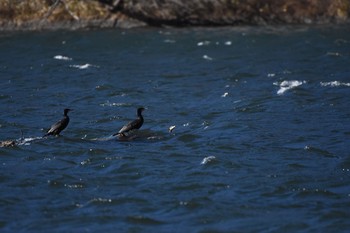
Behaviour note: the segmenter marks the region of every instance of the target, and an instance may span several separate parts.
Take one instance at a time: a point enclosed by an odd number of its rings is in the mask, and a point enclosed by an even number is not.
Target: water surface
[[[350,120],[349,102],[350,98],[350,29],[344,25],[336,27],[222,28],[108,30],[7,33],[0,35],[0,104],[2,112],[0,119],[0,140],[18,140],[19,145],[11,148],[0,148],[1,167],[0,172],[0,232],[241,232],[348,232],[350,228],[350,156],[349,152]],[[135,117],[138,106],[146,107],[144,124],[134,140],[122,141],[110,136]],[[62,117],[63,108],[74,108],[69,126],[59,137],[40,138],[51,125]],[[176,126],[172,132],[167,131],[172,126]]]

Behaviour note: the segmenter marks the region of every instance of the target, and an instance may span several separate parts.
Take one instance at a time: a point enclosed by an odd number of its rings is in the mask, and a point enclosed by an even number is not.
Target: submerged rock
[[[45,29],[67,28],[74,29],[79,28],[130,27],[150,25],[155,26],[169,25],[174,26],[210,26],[239,25],[246,24],[250,25],[281,24],[340,23],[349,21],[350,7],[350,0],[232,0],[116,0],[0,0],[0,29],[28,29],[32,30]]]
[[[3,141],[0,141],[0,147],[12,147],[18,144],[17,143],[17,142],[13,140],[7,140]]]

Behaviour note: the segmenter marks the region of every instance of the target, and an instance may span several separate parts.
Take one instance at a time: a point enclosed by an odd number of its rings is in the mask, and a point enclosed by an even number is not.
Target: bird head
[[[142,114],[141,113],[146,109],[143,107],[141,107],[137,109],[137,114],[138,116]]]
[[[71,109],[66,108],[65,110],[64,108],[64,115],[67,115],[69,111],[74,111]]]

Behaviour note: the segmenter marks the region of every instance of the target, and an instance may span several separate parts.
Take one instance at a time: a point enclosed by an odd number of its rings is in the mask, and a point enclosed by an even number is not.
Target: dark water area
[[[149,29],[4,33],[0,34],[0,140],[17,139],[18,146],[0,149],[0,232],[300,232],[350,232],[350,107],[350,28],[346,26],[327,27],[283,27],[273,28],[251,27],[233,28]],[[145,123],[133,140],[119,140],[112,136],[127,122],[134,119],[139,105],[147,108],[144,113]],[[51,125],[62,118],[63,108],[75,109],[70,114],[70,123],[59,137],[40,138]]]

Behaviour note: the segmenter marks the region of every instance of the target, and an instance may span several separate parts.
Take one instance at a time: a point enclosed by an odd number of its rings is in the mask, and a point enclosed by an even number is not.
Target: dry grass
[[[0,0],[0,19],[5,20],[19,20],[23,21],[30,20],[38,20],[45,19],[52,8],[56,2],[55,0],[49,1],[51,0]],[[52,20],[60,20],[97,19],[105,16],[109,14],[109,11],[106,6],[102,4],[97,1],[91,0],[65,0],[63,1],[59,1],[55,8],[49,16],[50,16]]]
[[[77,25],[83,27],[98,22],[102,24],[106,21],[112,22],[107,25],[113,26],[114,22],[118,21],[117,25],[126,20],[134,19],[157,25],[167,24],[176,25],[224,25],[247,24],[269,24],[292,23],[317,23],[344,22],[349,20],[350,12],[350,0],[344,0],[233,0],[122,0],[124,1],[91,0],[0,0],[0,27],[6,25],[10,25],[10,27],[35,27],[39,28],[53,24]],[[110,7],[113,2],[121,3],[112,12]]]

